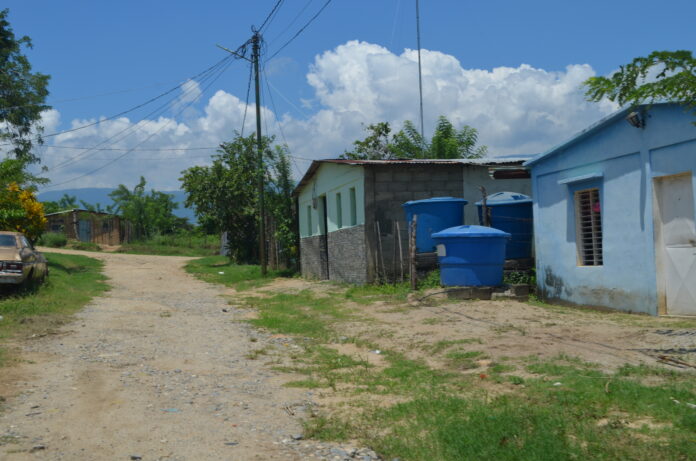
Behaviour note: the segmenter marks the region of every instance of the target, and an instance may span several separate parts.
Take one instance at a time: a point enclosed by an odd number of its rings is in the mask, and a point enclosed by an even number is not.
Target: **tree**
[[[45,103],[48,92],[47,87],[50,76],[39,73],[32,73],[30,64],[26,56],[22,52],[22,47],[31,48],[32,44],[28,36],[17,38],[7,19],[9,10],[4,8],[0,13],[0,140],[12,144],[10,151],[17,160],[28,163],[36,163],[39,159],[32,152],[32,148],[35,142],[41,143],[40,133],[41,128],[38,124],[41,118],[41,112],[49,108]]]
[[[617,102],[621,106],[628,105],[635,106],[646,103],[650,104],[661,101],[670,101],[682,103],[690,109],[696,109],[696,60],[693,56],[691,51],[683,50],[676,51],[655,51],[646,57],[635,58],[631,63],[620,66],[620,70],[608,77],[592,77],[585,81],[587,100],[596,102],[604,98]]]
[[[390,137],[391,128],[389,122],[381,122],[365,127],[369,134],[365,139],[354,141],[354,150],[349,152],[345,152],[342,157],[347,159],[376,160],[390,159],[394,157],[394,153],[391,146]]]
[[[228,257],[239,263],[257,263],[259,258],[258,251],[259,242],[258,227],[258,188],[259,170],[255,134],[244,138],[238,135],[231,141],[221,145],[210,166],[196,166],[182,171],[182,187],[187,193],[186,206],[193,206],[200,224],[210,232],[228,232]],[[262,148],[264,164],[263,173],[265,177],[266,217],[275,222],[275,238],[279,241],[287,262],[292,256],[296,240],[294,209],[291,196],[294,185],[291,176],[287,148],[273,145],[274,137],[262,137]]]
[[[369,134],[364,140],[354,141],[354,150],[345,152],[341,157],[349,159],[378,160],[419,158],[444,159],[475,158],[485,157],[487,150],[486,146],[476,146],[478,139],[478,131],[474,128],[464,124],[459,131],[445,116],[440,116],[432,138],[430,142],[422,137],[412,122],[408,120],[404,122],[403,128],[397,133],[390,137],[391,128],[388,122],[382,122],[370,125],[366,129]]]
[[[145,239],[158,235],[172,233],[181,222],[172,212],[179,206],[173,199],[173,195],[151,190],[149,194],[145,193],[146,179],[141,176],[140,181],[131,191],[125,185],[121,184],[108,196],[113,200],[114,204],[111,210],[122,217],[133,225],[133,231],[136,240]]]
[[[37,200],[33,191],[21,188],[17,183],[13,182],[1,188],[0,189],[0,229],[5,230],[10,230],[24,233],[30,241],[34,242],[40,237],[44,230],[47,223],[44,213],[42,204]]]

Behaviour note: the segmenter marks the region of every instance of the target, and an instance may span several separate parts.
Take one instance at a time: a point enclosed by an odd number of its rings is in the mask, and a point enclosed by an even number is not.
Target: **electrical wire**
[[[288,25],[285,29],[275,36],[269,43],[273,43],[279,38],[283,35],[291,28],[304,12],[314,1],[315,0],[308,0],[305,4],[304,6]]]
[[[275,16],[280,7],[284,1],[285,0],[278,0],[260,27],[259,26],[258,32],[260,33],[266,25],[270,26],[270,24]]]
[[[48,189],[54,188],[74,181],[90,175],[105,168],[123,158],[132,152],[136,148],[148,141],[171,123],[172,118],[161,127],[141,142],[121,155],[95,169],[91,170],[88,172],[73,178],[62,182],[51,185]],[[231,61],[204,89],[196,98],[185,105],[175,116],[180,114],[200,98],[224,72],[231,65]]]
[[[245,126],[247,115],[249,104],[250,93],[251,83],[253,75],[253,68],[252,64],[249,64],[249,74],[248,83],[245,102],[244,112],[242,124],[240,132],[240,137],[243,138],[244,136]]]
[[[271,60],[300,35],[313,21],[317,19],[320,14],[328,7],[332,0],[327,0],[317,13],[311,17],[309,21],[301,28],[272,55],[267,60],[267,62]]]
[[[163,114],[169,108],[171,103],[177,99],[194,91],[193,87],[184,91],[183,95],[177,95],[169,99],[149,113],[144,116],[139,120],[114,134],[94,146],[95,149],[112,141],[112,144],[120,141],[143,128],[139,123],[147,119],[146,124],[152,123],[152,119]],[[90,156],[90,152],[86,151],[71,157],[57,164],[48,167],[54,171],[74,163],[77,161]],[[201,84],[213,76],[216,71],[222,69],[222,65],[218,68],[211,71],[201,79]],[[229,55],[227,63],[232,59]]]
[[[212,146],[208,147],[201,147],[179,148],[148,148],[132,149],[135,151],[189,151],[204,150],[217,149],[219,146]],[[127,148],[108,148],[88,147],[68,146],[64,146],[50,145],[48,146],[42,146],[46,148],[64,149],[86,150],[105,151],[121,151],[130,150]]]
[[[43,138],[52,137],[84,129],[104,122],[113,120],[126,114],[132,112],[149,104],[175,91],[189,81],[196,79],[208,72],[223,64],[233,56],[229,55],[227,56],[208,68],[192,77],[187,79],[178,85],[155,97],[145,102],[119,113],[92,123],[67,130],[48,134],[40,136]]]
[[[171,82],[161,82],[141,87],[120,90],[116,90],[109,92],[92,95],[70,98],[48,102],[44,104],[30,104],[7,107],[0,107],[0,111],[6,111],[19,108],[39,106],[44,106],[48,109],[57,104],[97,98],[107,96],[132,92],[160,86]]]
[[[267,86],[269,98],[275,115],[274,119],[275,119],[278,130],[280,133],[283,140],[285,146],[291,159],[299,175],[301,175],[302,171],[297,164],[294,157],[289,154],[290,148],[286,138],[280,122],[278,118],[278,112],[270,88],[270,82],[267,75],[265,71],[265,65],[263,68],[264,80]]]

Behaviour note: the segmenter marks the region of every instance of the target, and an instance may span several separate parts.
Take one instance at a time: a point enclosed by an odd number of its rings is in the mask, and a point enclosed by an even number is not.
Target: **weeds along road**
[[[286,443],[293,436],[302,432],[300,420],[311,407],[307,392],[282,387],[283,378],[258,362],[244,358],[251,349],[271,340],[235,320],[237,312],[220,296],[226,289],[201,282],[184,272],[183,267],[188,258],[66,251],[66,253],[83,254],[104,260],[111,291],[93,301],[57,334],[24,342],[21,355],[26,360],[18,371],[24,378],[16,387],[16,395],[8,399],[0,415],[0,460],[44,459],[142,460],[305,459],[316,450],[310,443]]]

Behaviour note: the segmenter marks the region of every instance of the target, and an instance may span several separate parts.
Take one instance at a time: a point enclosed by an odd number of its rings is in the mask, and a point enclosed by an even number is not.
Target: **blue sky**
[[[616,108],[609,104],[584,103],[579,83],[590,75],[609,73],[623,63],[657,49],[690,49],[696,41],[696,1],[677,0],[661,2],[633,1],[485,1],[421,0],[422,45],[424,52],[426,131],[430,131],[438,114],[476,127],[492,155],[541,152]],[[121,0],[117,2],[5,0],[16,35],[30,35],[35,47],[27,52],[36,70],[52,75],[49,100],[55,109],[45,118],[46,132],[69,128],[121,112],[171,88],[226,56],[215,44],[235,48],[249,38],[251,25],[260,25],[276,0],[248,2],[223,1]],[[387,120],[397,125],[417,116],[417,85],[414,56],[404,51],[415,48],[415,0],[334,0],[312,25],[265,66],[270,86],[263,89],[267,131],[280,135],[280,127],[296,159],[296,175],[308,166],[305,158],[336,157],[362,134],[362,125]],[[113,141],[113,134],[138,122],[148,111],[133,112],[125,118],[48,140],[64,148],[42,148],[45,166],[60,166],[48,173],[57,188],[133,185],[141,171],[155,188],[177,189],[180,170],[207,161],[208,151],[135,151],[108,165],[121,151],[84,152],[65,148],[97,146],[119,148],[211,147],[240,130],[249,71],[247,63],[237,60],[203,94],[204,82],[196,82],[160,119],[145,118],[133,136]],[[324,4],[326,0],[285,0],[264,33],[266,57],[270,56]],[[269,90],[276,105],[270,105]]]

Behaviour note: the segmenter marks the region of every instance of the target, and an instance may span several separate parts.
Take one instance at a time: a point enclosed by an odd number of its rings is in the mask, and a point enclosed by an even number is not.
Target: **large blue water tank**
[[[409,227],[414,215],[418,215],[416,233],[416,249],[417,253],[431,252],[435,251],[435,242],[431,236],[434,233],[450,227],[461,225],[463,222],[463,208],[468,202],[464,199],[452,197],[436,197],[428,199],[407,202],[402,205],[406,215],[406,221]]]
[[[441,283],[445,286],[497,286],[502,284],[506,244],[510,238],[510,234],[494,228],[479,226],[464,225],[446,229],[431,236],[436,242],[441,274]]]
[[[507,246],[506,253],[506,259],[523,259],[532,257],[533,223],[532,199],[528,196],[520,193],[510,192],[498,192],[487,197],[487,205],[490,209],[491,227],[504,231],[511,234],[511,239]],[[478,201],[476,205],[478,209],[479,223],[483,225],[482,202]]]

